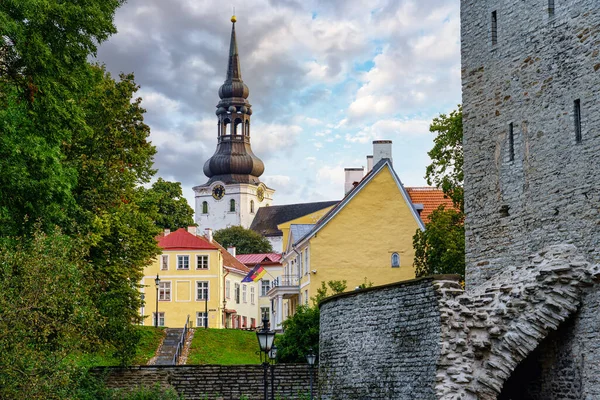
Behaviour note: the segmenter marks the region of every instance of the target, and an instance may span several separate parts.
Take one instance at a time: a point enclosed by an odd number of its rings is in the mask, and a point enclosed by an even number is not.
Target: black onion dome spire
[[[252,113],[251,104],[247,101],[249,90],[242,80],[240,63],[236,40],[235,27],[236,18],[233,16],[228,66],[226,80],[219,90],[220,101],[217,106],[218,126],[218,145],[215,153],[204,165],[204,173],[209,179],[208,184],[218,180],[228,183],[260,183],[259,178],[264,171],[264,163],[251,151],[250,138],[250,117]]]

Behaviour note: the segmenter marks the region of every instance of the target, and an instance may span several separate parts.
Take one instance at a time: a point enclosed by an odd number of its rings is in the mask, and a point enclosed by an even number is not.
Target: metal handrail
[[[183,350],[183,349],[185,342],[185,338],[187,337],[190,315],[188,315],[187,318],[182,334],[181,334],[173,360],[173,365],[177,365],[177,362]]]
[[[277,277],[274,281],[273,279],[272,285],[273,287],[286,286],[298,286],[300,282],[300,278],[296,275],[281,275],[283,276]]]

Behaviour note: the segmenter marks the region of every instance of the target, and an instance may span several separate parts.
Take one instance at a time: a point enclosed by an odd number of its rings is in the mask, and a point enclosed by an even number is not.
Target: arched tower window
[[[202,204],[202,213],[204,214],[208,214],[208,204],[205,200]]]
[[[245,126],[245,135],[248,136],[250,135],[249,131],[250,131],[249,125],[249,121],[247,120],[246,119]]]
[[[234,122],[234,128],[232,132],[233,135],[243,135],[243,132],[244,126],[241,119],[240,118],[236,118]],[[243,130],[241,131],[240,132],[240,127]]]
[[[228,134],[227,132],[228,126],[231,122],[230,119],[225,119],[223,125],[222,135],[226,135]]]
[[[254,213],[254,202],[252,199],[250,202],[250,213]]]
[[[232,199],[230,201],[230,212],[235,212],[236,210],[235,205],[235,201],[236,200]]]
[[[391,257],[391,267],[395,268],[400,267],[400,257],[398,253],[394,252]]]

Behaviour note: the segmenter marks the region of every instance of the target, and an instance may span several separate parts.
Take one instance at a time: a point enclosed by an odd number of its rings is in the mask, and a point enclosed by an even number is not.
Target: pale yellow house
[[[299,303],[308,304],[322,283],[334,280],[345,280],[349,291],[367,281],[379,285],[415,278],[412,238],[417,229],[425,229],[415,206],[394,170],[390,158],[381,158],[367,175],[352,187],[341,202],[331,209],[315,224],[291,223],[282,260],[284,270],[281,278],[269,292],[269,296],[275,305],[276,327],[280,328],[283,321],[294,312]]]
[[[146,267],[141,283],[144,302],[141,313],[144,318],[144,325],[154,325],[158,314],[158,326],[183,327],[188,319],[193,327],[205,327],[214,328],[235,327],[229,321],[233,320],[246,321],[245,327],[240,323],[236,328],[250,327],[252,322],[257,320],[257,307],[243,306],[232,309],[226,298],[226,288],[241,275],[240,282],[250,270],[240,263],[212,238],[213,237],[209,229],[207,237],[195,235],[195,228],[191,227],[188,231],[182,228],[172,233],[167,232],[157,241],[162,253],[150,266]],[[246,287],[247,292],[256,291],[257,284],[253,283],[254,288]],[[157,276],[159,280],[158,288],[155,284]]]

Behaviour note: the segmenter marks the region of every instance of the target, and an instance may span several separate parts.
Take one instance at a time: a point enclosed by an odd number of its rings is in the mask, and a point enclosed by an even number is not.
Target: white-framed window
[[[180,270],[189,270],[189,255],[178,255],[177,258],[177,269]]]
[[[204,312],[197,312],[196,315],[196,327],[208,327],[208,314]]]
[[[234,293],[236,305],[240,303],[240,285],[239,283],[235,283],[234,288]]]
[[[165,326],[165,313],[163,312],[159,312],[158,315],[158,326]],[[153,324],[156,325],[156,312],[153,312]]]
[[[204,214],[208,214],[208,204],[205,200],[202,204],[202,213]]]
[[[247,318],[248,317],[244,316],[242,318],[242,328],[247,328]]]
[[[304,300],[305,305],[308,305],[308,290],[305,290]]]
[[[159,301],[171,301],[171,282],[169,281],[161,281],[159,284]]]
[[[228,280],[226,280],[225,285],[225,295],[228,300],[230,297],[230,281]]]
[[[256,329],[256,322],[255,318],[250,318],[250,328],[254,329],[255,327]]]
[[[308,275],[309,273],[309,248],[306,248],[304,253],[305,257],[305,263],[304,261],[305,269],[305,275]]]
[[[299,269],[299,276],[305,275],[304,274],[304,265],[303,261],[304,251],[301,251],[299,257],[299,265],[298,263]]]
[[[196,300],[208,300],[209,298],[209,282],[207,281],[196,281],[196,285],[197,293]]]
[[[254,202],[252,199],[250,202],[250,213],[252,213],[253,215],[254,211]]]
[[[260,308],[261,314],[261,322],[266,319],[268,322],[270,319],[270,308],[268,307],[262,307]]]
[[[243,284],[245,285],[242,285],[242,299],[243,303],[247,303],[247,285]]]
[[[161,270],[168,270],[168,255],[161,255]]]
[[[251,286],[250,289],[250,302],[251,304],[255,304],[255,290],[254,286]]]
[[[267,293],[270,289],[270,281],[266,279],[262,279],[261,282],[261,295],[262,297],[267,296]]]
[[[205,270],[209,269],[209,256],[207,255],[197,255],[196,259],[197,263],[197,269],[205,269]]]
[[[400,257],[398,253],[394,252],[391,256],[391,267],[396,268],[400,267]]]

